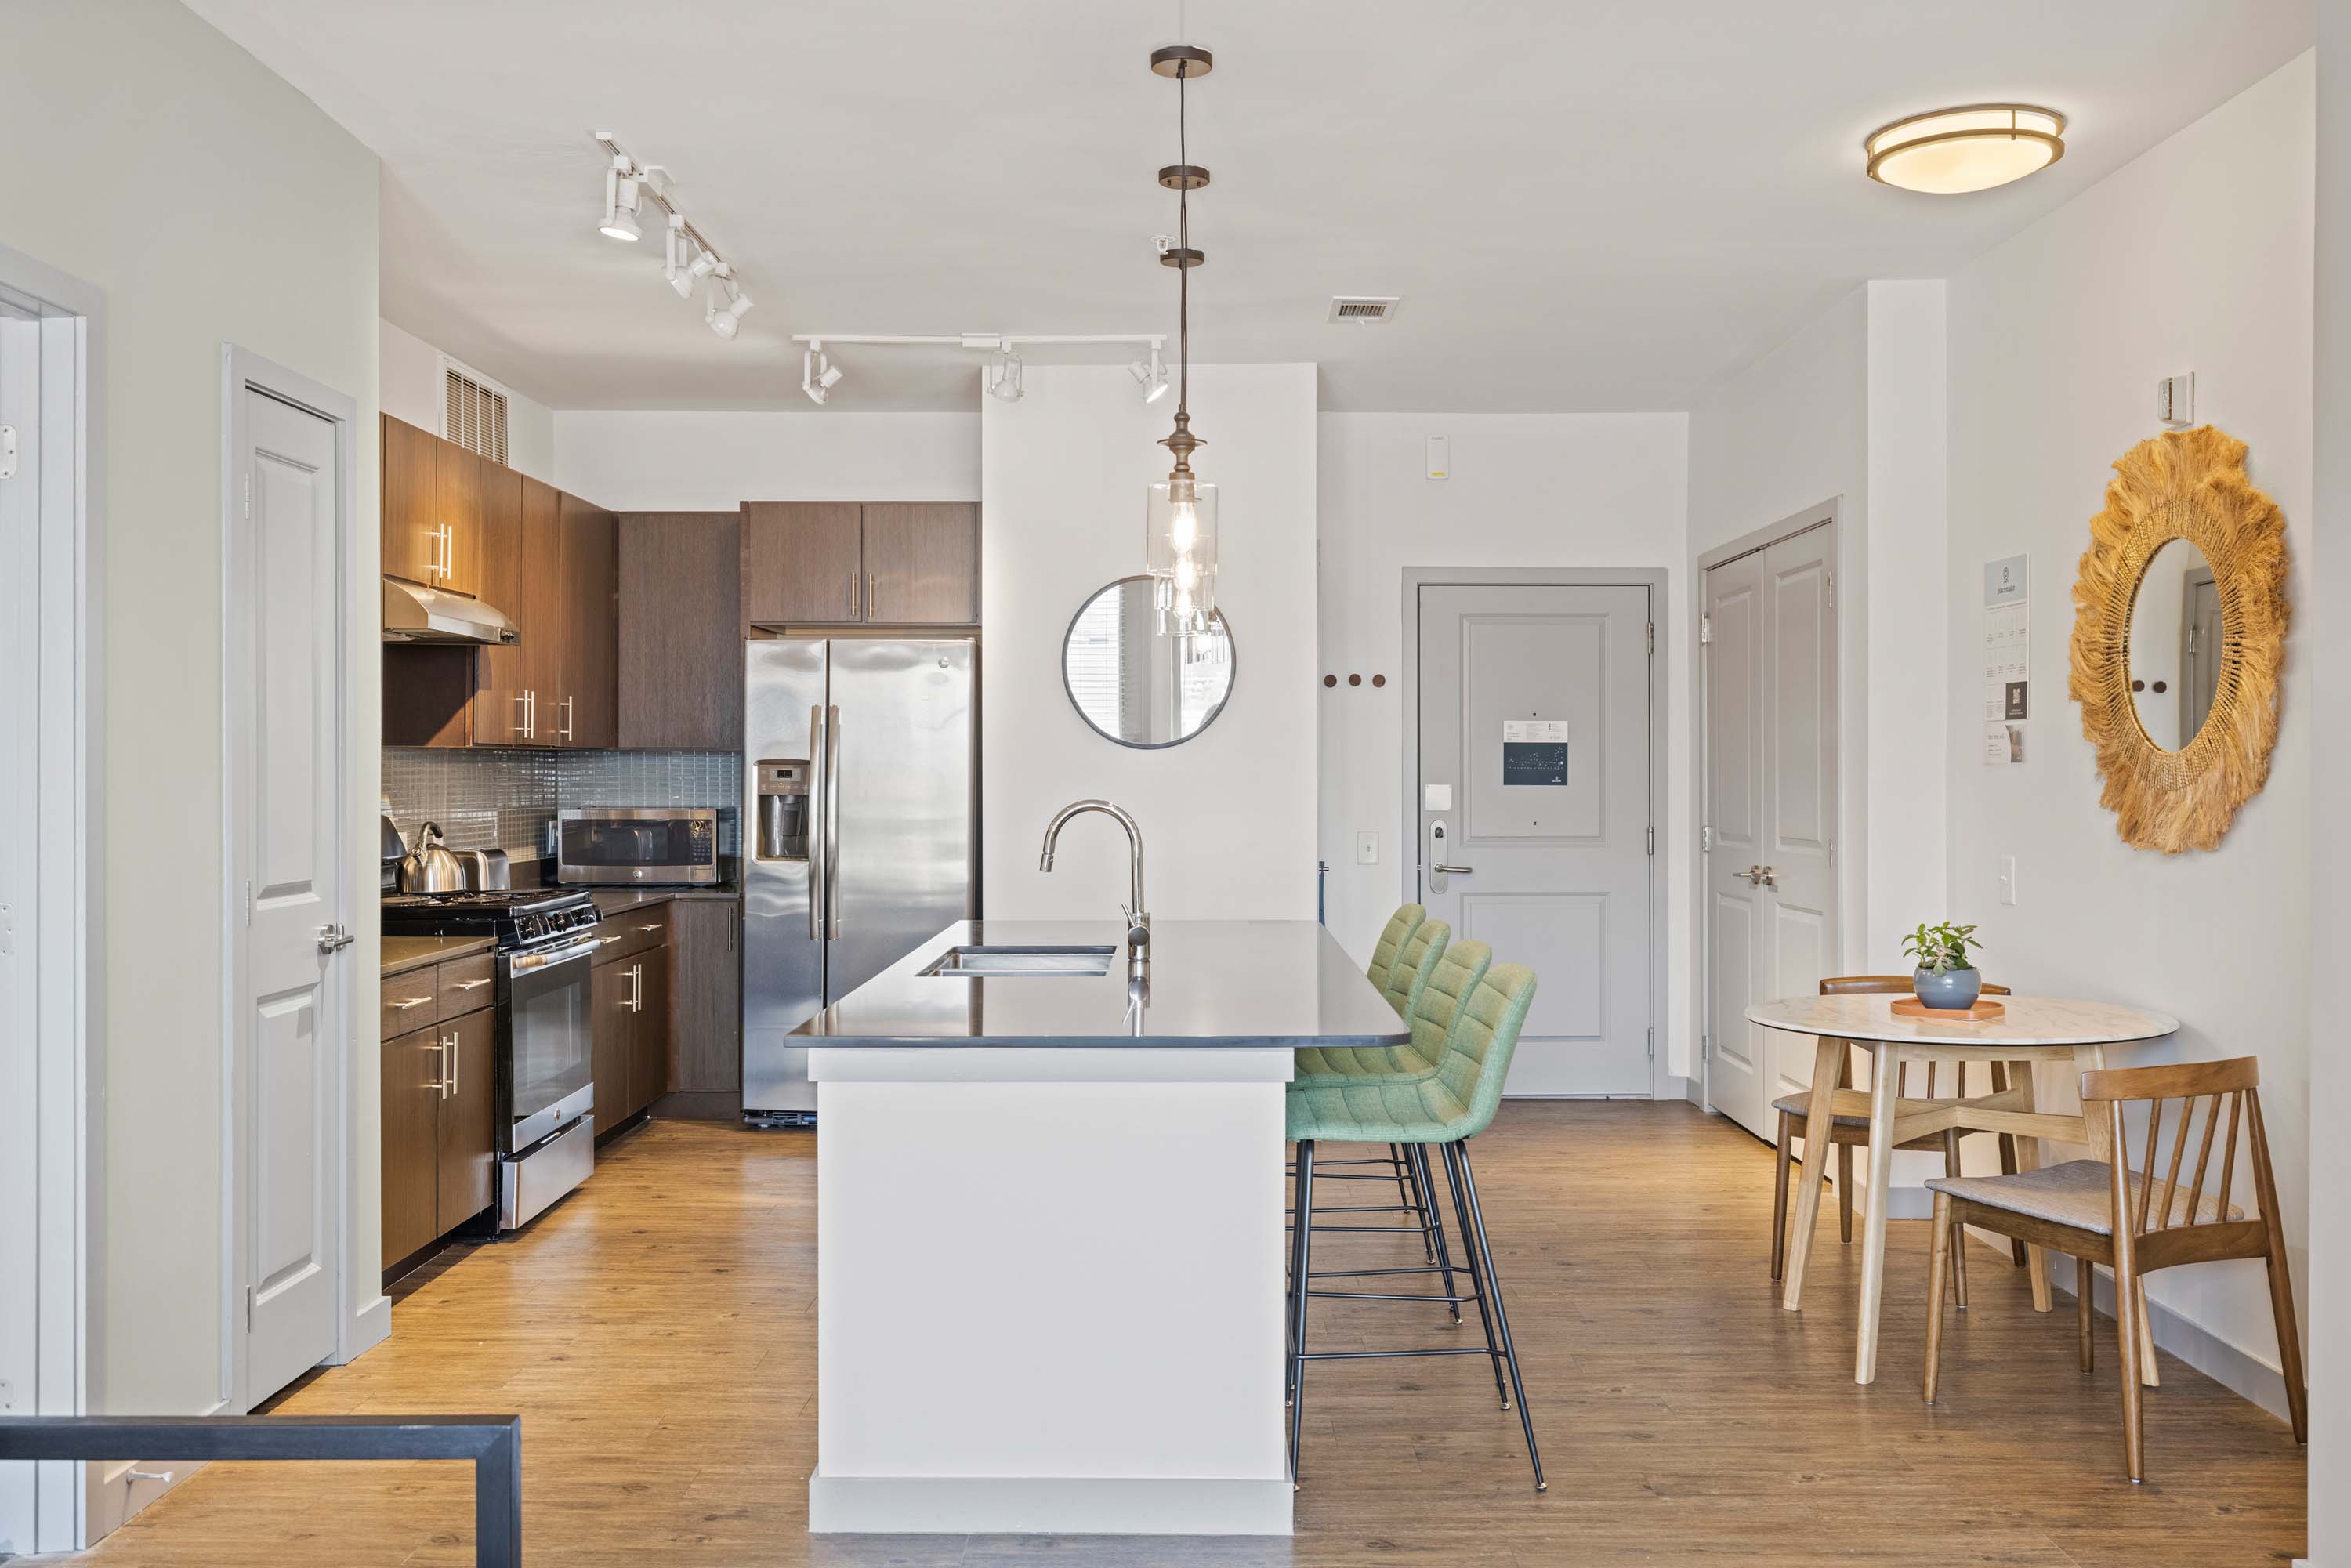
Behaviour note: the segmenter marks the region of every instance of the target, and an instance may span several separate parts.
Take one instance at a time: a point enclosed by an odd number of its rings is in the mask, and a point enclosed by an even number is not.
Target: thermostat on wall
[[[1429,435],[1426,440],[1426,477],[1434,481],[1447,478],[1449,470],[1449,437],[1445,435]]]

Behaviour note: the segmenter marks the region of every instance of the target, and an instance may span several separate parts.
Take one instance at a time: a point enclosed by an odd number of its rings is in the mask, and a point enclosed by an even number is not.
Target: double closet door
[[[1837,524],[1831,519],[1708,570],[1702,635],[1705,716],[1704,866],[1710,1104],[1760,1136],[1774,1138],[1771,1101],[1809,1084],[1813,1052],[1810,1040],[1750,1024],[1743,1015],[1754,1001],[1813,992],[1836,954],[1837,649],[1834,576]]]

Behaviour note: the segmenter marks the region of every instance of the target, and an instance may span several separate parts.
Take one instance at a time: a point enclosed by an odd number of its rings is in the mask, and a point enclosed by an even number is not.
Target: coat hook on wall
[[[1350,687],[1360,687],[1364,683],[1364,677],[1359,673],[1352,673],[1345,678]],[[1370,684],[1376,688],[1383,687],[1387,684],[1384,674],[1375,674],[1370,677]],[[1322,678],[1322,684],[1327,688],[1336,687],[1339,678],[1335,674],[1326,674]]]

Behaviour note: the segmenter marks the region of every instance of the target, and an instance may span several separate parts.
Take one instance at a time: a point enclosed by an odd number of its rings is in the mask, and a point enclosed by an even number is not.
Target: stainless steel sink
[[[919,972],[922,977],[1087,977],[1106,975],[1117,949],[1110,946],[954,946]]]

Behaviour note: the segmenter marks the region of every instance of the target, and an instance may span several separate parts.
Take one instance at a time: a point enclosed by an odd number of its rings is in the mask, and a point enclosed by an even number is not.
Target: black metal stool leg
[[[1310,1279],[1314,1141],[1303,1140],[1297,1146],[1297,1213],[1290,1363],[1290,1469],[1294,1489],[1299,1483],[1300,1448],[1302,1430],[1303,1375]]]
[[[1470,1277],[1470,1292],[1479,1313],[1500,1408],[1507,1411],[1511,1407],[1511,1397],[1506,1383],[1500,1351],[1488,1303],[1482,1267],[1472,1232],[1468,1209],[1463,1200],[1462,1180],[1455,1170],[1451,1144],[1441,1145],[1441,1155],[1445,1162],[1448,1186],[1465,1249],[1465,1266]]]
[[[1461,1178],[1461,1192],[1476,1231],[1469,1243],[1482,1270],[1484,1286],[1492,1297],[1491,1311],[1516,1396],[1538,1491],[1547,1490],[1518,1361],[1480,1207],[1466,1140],[1447,1145],[1448,1155]]]
[[[1408,1145],[1406,1151],[1414,1165],[1416,1185],[1423,1196],[1423,1218],[1429,1228],[1433,1261],[1441,1271],[1446,1297],[1458,1297],[1446,1235],[1434,1209],[1434,1190],[1424,1145]],[[1447,1302],[1452,1325],[1458,1326],[1462,1322],[1458,1303],[1457,1300]]]

